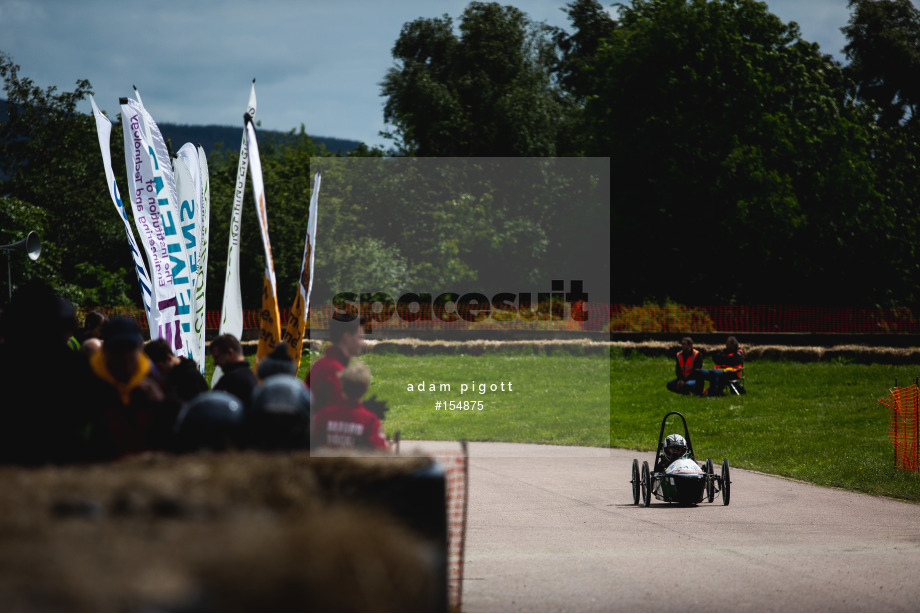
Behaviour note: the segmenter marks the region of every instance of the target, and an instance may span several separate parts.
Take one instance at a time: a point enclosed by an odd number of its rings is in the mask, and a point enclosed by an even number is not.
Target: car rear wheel
[[[641,484],[640,483],[640,472],[638,460],[634,458],[632,465],[632,476],[631,483],[632,487],[633,503],[635,505],[639,505]]]
[[[706,492],[707,500],[710,504],[714,501],[715,493],[714,466],[711,457],[706,459],[705,470],[707,483],[706,486]]]
[[[721,490],[723,505],[729,505],[730,499],[730,475],[729,464],[726,458],[722,461],[721,478],[722,483]]]
[[[643,503],[646,508],[650,505],[651,495],[651,488],[652,488],[650,476],[649,466],[647,461],[643,461],[642,468],[641,482],[642,488]]]

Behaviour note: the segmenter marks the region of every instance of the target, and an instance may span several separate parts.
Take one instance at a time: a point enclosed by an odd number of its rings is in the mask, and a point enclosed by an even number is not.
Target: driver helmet
[[[671,434],[666,437],[663,450],[664,458],[670,463],[682,457],[687,453],[688,449],[685,438],[678,434]]]

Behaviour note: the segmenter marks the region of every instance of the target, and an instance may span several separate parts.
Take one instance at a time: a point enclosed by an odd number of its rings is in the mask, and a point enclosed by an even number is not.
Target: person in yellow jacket
[[[143,350],[143,339],[136,323],[128,318],[114,317],[103,325],[103,348],[90,358],[90,366],[94,376],[90,398],[95,405],[99,422],[94,426],[92,436],[96,454],[101,458],[114,458],[149,450],[163,449],[169,446],[173,427],[181,405],[179,399],[165,382]]]
[[[680,394],[693,394],[700,395],[702,392],[703,380],[698,376],[703,363],[703,356],[701,352],[693,348],[693,340],[688,336],[681,339],[681,350],[676,353],[676,377],[667,383],[667,390]]]

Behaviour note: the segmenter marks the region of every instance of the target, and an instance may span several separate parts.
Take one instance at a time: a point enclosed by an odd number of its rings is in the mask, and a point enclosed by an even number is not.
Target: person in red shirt
[[[731,382],[739,378],[744,366],[744,352],[739,346],[738,340],[733,336],[729,336],[726,341],[725,350],[717,351],[713,356],[714,368],[700,372],[705,379],[710,382],[710,386],[704,394],[708,396],[722,396],[724,388]]]
[[[311,440],[315,447],[373,450],[384,450],[388,448],[380,419],[363,405],[361,400],[368,390],[370,382],[370,372],[365,364],[358,362],[354,362],[339,373],[343,401],[339,404],[331,405],[319,411],[314,418]]]
[[[354,318],[348,322],[333,318],[330,322],[329,340],[332,344],[326,348],[324,355],[313,363],[304,381],[311,394],[311,408],[314,413],[328,406],[341,403],[343,399],[341,385],[338,375],[348,366],[351,359],[360,355],[364,342],[364,334],[361,318]]]

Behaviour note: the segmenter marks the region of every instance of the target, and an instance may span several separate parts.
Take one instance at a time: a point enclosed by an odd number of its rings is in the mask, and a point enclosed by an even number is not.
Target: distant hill
[[[204,126],[196,125],[183,125],[157,122],[164,137],[171,141],[173,151],[177,151],[182,145],[188,142],[202,146],[207,153],[213,152],[220,146],[230,151],[238,151],[243,133],[242,125],[234,127],[228,126],[208,125]],[[360,141],[309,135],[313,142],[324,147],[330,153],[348,154],[360,145]],[[273,139],[281,141],[289,137],[288,133],[278,131],[258,130],[259,140],[266,139]]]
[[[243,133],[242,126],[194,125],[186,125],[156,122],[166,140],[170,140],[174,152],[187,142],[202,146],[207,153],[214,152],[219,145],[230,151],[238,151]],[[359,141],[320,136],[308,135],[319,146],[324,146],[327,151],[331,153],[348,154],[362,143]],[[259,138],[283,140],[288,138],[288,133],[278,131],[258,130]],[[0,98],[0,123],[6,119],[7,100]]]

